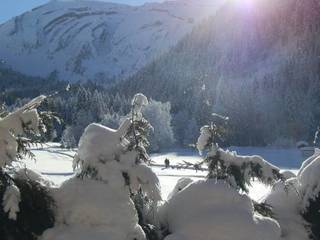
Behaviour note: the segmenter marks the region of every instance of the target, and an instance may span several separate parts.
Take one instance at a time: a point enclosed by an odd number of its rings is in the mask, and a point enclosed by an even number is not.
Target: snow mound
[[[190,178],[183,177],[185,178],[180,178],[177,182],[173,190],[169,193],[168,198],[169,199],[170,199],[174,196],[179,192],[181,191],[191,183],[194,181]]]
[[[56,227],[45,232],[42,239],[51,240],[66,240],[75,239],[79,240],[96,239],[103,239],[114,240],[132,240],[134,239],[141,240],[145,239],[144,232],[138,224],[138,217],[134,205],[129,196],[128,189],[123,185],[121,189],[110,184],[106,184],[100,181],[88,179],[83,179],[73,178],[64,183],[56,193],[55,198],[57,202],[58,209]]]
[[[298,177],[297,178],[300,184],[299,187],[300,193],[302,197],[303,205],[303,209],[304,211],[308,207],[311,200],[315,200],[319,195],[320,191],[320,176],[319,178],[320,170],[320,156],[318,155],[315,159],[308,164],[305,164],[303,169],[299,171]]]
[[[309,239],[309,234],[306,226],[308,226],[307,222],[303,219],[302,215],[307,211],[311,201],[315,201],[319,195],[320,191],[320,180],[319,176],[320,170],[320,156],[316,153],[306,160],[303,164],[296,177],[290,178],[284,182],[279,182],[274,185],[270,194],[266,197],[265,201],[273,207],[273,211],[281,226],[282,231],[282,235],[285,239],[296,240],[305,240]],[[311,211],[319,211],[319,209],[314,209]]]
[[[302,165],[299,170],[298,175],[300,175],[303,170],[312,162],[319,156],[320,156],[320,149],[316,148],[315,147],[314,154],[307,159],[302,163]]]
[[[281,227],[282,237],[289,240],[305,240],[309,239],[307,231],[305,227],[306,223],[303,219],[300,213],[301,207],[301,199],[297,191],[299,183],[296,178],[291,178],[284,183],[280,181],[275,184],[270,194],[266,197],[265,202],[271,206],[272,206],[275,216],[279,222]]]
[[[165,240],[210,240],[214,238],[216,240],[232,240],[236,239],[245,240],[275,240],[280,239],[280,228],[278,223],[274,219],[263,217],[254,213],[252,200],[246,195],[241,195],[235,189],[230,188],[228,184],[222,181],[209,180],[205,181],[200,181],[192,183],[171,198],[162,206],[164,213],[164,220],[168,226],[171,233]]]
[[[115,130],[96,123],[91,124],[85,129],[84,133],[81,138],[79,143],[78,158],[84,162],[85,164],[89,164],[93,165],[100,162],[113,161],[116,156],[120,154],[125,144],[123,137],[128,130],[130,126],[131,122],[127,119],[121,125],[118,130]]]

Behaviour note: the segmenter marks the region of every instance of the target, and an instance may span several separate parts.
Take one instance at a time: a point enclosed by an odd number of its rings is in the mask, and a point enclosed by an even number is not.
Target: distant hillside
[[[18,99],[29,98],[33,98],[41,94],[51,94],[62,89],[66,88],[66,83],[56,80],[58,79],[50,78],[46,79],[38,77],[31,77],[17,72],[11,69],[5,68],[0,66],[0,104],[3,103],[10,105],[14,104]]]
[[[233,133],[231,142],[245,145],[260,144],[268,144],[281,141],[305,139],[312,139],[315,128],[320,122],[320,99],[319,95],[320,83],[320,8],[319,1],[313,0],[291,0],[270,0],[252,1],[250,7],[248,1],[231,1],[222,8],[216,15],[198,26],[187,36],[169,53],[145,67],[134,76],[117,86],[117,90],[131,95],[137,91],[141,91],[154,98],[172,102],[174,111],[178,115],[186,115],[188,119],[196,119],[199,126],[211,120],[210,111],[218,112],[230,116],[230,126]]]

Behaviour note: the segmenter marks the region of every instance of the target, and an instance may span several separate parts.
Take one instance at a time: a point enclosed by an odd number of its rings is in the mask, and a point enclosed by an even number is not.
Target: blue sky
[[[22,13],[40,5],[48,2],[51,0],[0,0],[0,23],[2,23],[6,21],[15,16],[22,14]],[[132,5],[140,5],[147,2],[153,2],[157,1],[160,2],[164,0],[99,0],[102,1],[111,2],[124,3]]]

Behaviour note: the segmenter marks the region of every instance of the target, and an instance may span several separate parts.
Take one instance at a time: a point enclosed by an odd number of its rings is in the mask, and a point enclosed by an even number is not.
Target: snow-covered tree
[[[146,96],[137,93],[132,102],[132,109],[129,117],[125,119],[117,130],[109,128],[99,124],[90,124],[85,130],[80,140],[77,156],[75,158],[75,165],[77,169],[77,176],[64,183],[57,193],[58,221],[55,227],[44,234],[43,238],[61,240],[74,238],[74,234],[77,233],[77,239],[87,239],[91,238],[117,240],[145,240],[149,235],[153,237],[152,231],[148,232],[145,230],[153,230],[138,224],[146,224],[151,222],[146,218],[148,214],[161,198],[158,179],[146,162],[149,158],[144,147],[147,143],[144,133],[149,125],[142,115],[141,109],[148,103]],[[137,206],[137,200],[143,200],[143,208]],[[143,214],[143,220],[138,218]]]
[[[252,178],[257,178],[264,182],[269,183],[280,176],[278,169],[257,156],[247,157],[239,156],[234,153],[227,152],[220,148],[217,143],[222,133],[221,127],[213,123],[209,126],[203,126],[197,142],[197,147],[200,152],[205,154],[204,160],[194,165],[197,168],[205,163],[208,165],[208,172],[207,179],[193,182],[189,179],[185,179],[178,183],[167,202],[161,206],[160,210],[162,223],[170,234],[164,240],[202,240],[219,239],[232,240],[236,239],[261,240],[280,240],[281,234],[281,230],[277,221],[268,217],[264,217],[261,213],[266,211],[264,205],[254,203],[247,194],[240,193],[240,190],[247,191],[246,185],[249,184]]]
[[[39,115],[36,109],[41,103],[45,98],[45,96],[40,96],[17,110],[4,116],[0,121],[0,167],[4,167],[11,164],[16,158],[23,146],[19,146],[19,141],[22,136],[28,136],[31,132],[36,134],[39,132],[40,120]]]
[[[30,175],[31,171],[27,172],[24,177],[16,171],[13,162],[23,158],[26,154],[31,154],[28,148],[33,141],[27,137],[33,137],[41,132],[45,132],[45,126],[41,124],[44,122],[41,118],[45,113],[39,114],[36,109],[44,100],[46,96],[39,96],[22,107],[11,113],[1,114],[0,123],[0,205],[0,235],[5,239],[12,239],[16,240],[21,239],[31,240],[35,239],[47,228],[52,226],[54,222],[52,210],[53,201],[49,194],[47,189],[43,186]],[[46,116],[47,120],[51,116]]]
[[[292,173],[290,178],[285,181],[279,181],[274,185],[270,194],[265,197],[264,201],[272,207],[275,214],[281,226],[283,238],[296,240],[305,239],[319,239],[320,235],[320,181],[319,177],[320,167],[320,160],[319,149],[316,149],[315,154],[303,162],[301,167],[296,176]]]
[[[150,145],[151,151],[158,151],[165,148],[172,146],[175,141],[173,131],[171,124],[171,116],[170,112],[171,110],[171,106],[169,102],[165,103],[159,102],[160,101],[151,100],[149,104],[146,107],[143,112],[146,118],[154,127],[154,131],[150,135]]]
[[[209,172],[207,177],[210,179],[224,180],[233,187],[237,189],[240,189],[246,192],[248,191],[247,187],[250,183],[252,179],[257,179],[267,184],[271,184],[282,178],[279,168],[269,163],[259,156],[240,156],[233,152],[226,151],[220,148],[217,143],[221,135],[221,127],[211,122],[211,126],[207,125],[201,128],[201,133],[197,142],[197,147],[200,153],[206,152],[203,162],[199,164],[207,163]]]

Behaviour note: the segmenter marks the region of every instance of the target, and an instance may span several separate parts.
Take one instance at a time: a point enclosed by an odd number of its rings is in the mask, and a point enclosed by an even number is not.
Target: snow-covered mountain
[[[15,70],[28,75],[46,77],[53,73],[60,79],[72,81],[83,81],[87,80],[106,81],[116,77],[122,77],[132,74],[164,52],[168,50],[187,34],[191,32],[194,26],[210,15],[213,15],[225,0],[181,0],[147,4],[137,7],[119,4],[89,1],[68,1],[56,0],[50,2],[0,25],[0,59],[5,60],[8,65]]]

